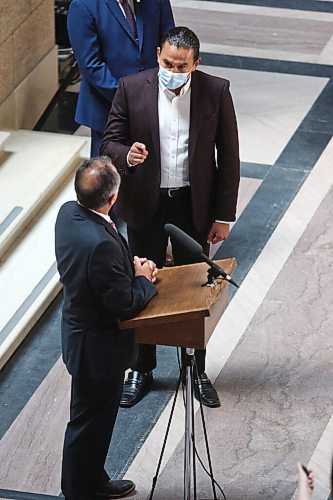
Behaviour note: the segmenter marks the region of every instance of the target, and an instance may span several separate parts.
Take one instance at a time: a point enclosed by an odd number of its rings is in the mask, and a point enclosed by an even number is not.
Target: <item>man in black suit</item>
[[[128,367],[133,352],[134,340],[132,331],[119,331],[118,320],[131,318],[141,311],[157,292],[155,284],[157,270],[154,262],[135,257],[133,261],[125,241],[117,232],[108,214],[117,198],[120,181],[118,172],[107,157],[98,157],[87,161],[78,169],[75,179],[75,188],[78,201],[67,202],[60,209],[55,226],[55,245],[58,270],[63,287],[64,298],[62,316],[62,347],[63,359],[72,378],[70,416],[65,435],[62,469],[62,490],[67,500],[91,500],[95,498],[120,498],[134,490],[135,486],[132,481],[120,480],[110,481],[104,466],[120,401],[125,371]]]
[[[127,223],[129,245],[133,253],[143,252],[160,267],[164,264],[168,240],[163,225],[169,222],[179,227],[202,245],[205,253],[209,253],[209,243],[218,243],[229,236],[229,223],[235,220],[240,175],[238,137],[236,118],[228,80],[207,74],[197,69],[200,62],[199,41],[195,33],[185,27],[175,27],[163,36],[161,46],[157,50],[159,67],[122,78],[115,96],[102,143],[101,152],[110,156],[123,174],[119,196],[115,209],[116,214]],[[141,345],[138,357],[125,384],[120,406],[128,407],[136,404],[149,389],[152,382],[152,371],[156,366],[156,348],[151,345]],[[195,394],[208,407],[218,407],[220,403],[216,392],[205,372],[205,350],[195,350],[198,373],[194,383]],[[193,260],[176,241],[171,241],[175,265],[190,264]]]

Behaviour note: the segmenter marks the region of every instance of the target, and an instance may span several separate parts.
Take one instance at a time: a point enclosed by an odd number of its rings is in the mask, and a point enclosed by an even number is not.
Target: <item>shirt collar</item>
[[[92,212],[100,216],[104,219],[109,223],[111,223],[112,222],[110,217],[107,215],[100,212],[96,211],[92,209],[88,209]]]
[[[77,203],[81,206],[82,206],[92,212],[98,215],[104,219],[109,223],[111,223],[112,222],[110,216],[97,211],[84,206],[84,205],[77,200]]]

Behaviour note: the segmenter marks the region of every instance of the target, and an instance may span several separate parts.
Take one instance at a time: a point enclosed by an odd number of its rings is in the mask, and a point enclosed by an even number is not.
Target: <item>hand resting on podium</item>
[[[151,260],[149,260],[146,258],[139,258],[138,256],[134,256],[134,260],[135,276],[145,276],[150,282],[155,283],[157,278],[158,270],[155,263]]]

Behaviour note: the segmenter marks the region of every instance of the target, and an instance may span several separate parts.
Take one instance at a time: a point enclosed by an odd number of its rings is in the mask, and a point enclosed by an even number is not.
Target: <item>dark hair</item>
[[[166,41],[172,46],[176,46],[178,48],[185,48],[194,50],[194,62],[199,58],[200,44],[199,40],[196,34],[187,27],[179,26],[171,29],[165,34],[163,36],[161,42],[161,50]]]
[[[118,191],[120,182],[120,176],[109,157],[105,156],[99,156],[85,161],[78,169],[75,176],[75,183],[74,183],[78,201],[87,208],[93,209],[97,209],[102,207],[108,203],[110,196]]]

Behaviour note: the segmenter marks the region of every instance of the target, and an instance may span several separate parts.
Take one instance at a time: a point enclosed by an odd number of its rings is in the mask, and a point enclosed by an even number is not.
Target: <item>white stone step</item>
[[[8,155],[9,154],[4,151],[4,146],[6,141],[9,137],[10,136],[10,132],[0,131],[0,168],[1,166],[1,165],[5,160]]]
[[[2,131],[0,131],[0,151],[3,148],[5,141],[9,138],[10,134],[10,132]]]
[[[73,171],[82,160],[80,151],[87,151],[85,138],[56,134],[20,131],[11,133],[5,144],[5,150],[9,148],[12,153],[11,167],[19,169],[15,175],[9,168],[6,160],[5,175],[2,170],[4,163],[0,168],[0,213],[3,220],[4,209],[13,197],[15,201],[9,207],[21,206],[22,208],[9,232],[5,231],[7,239],[5,242],[7,253],[3,255],[0,267],[0,289],[6,293],[0,293],[0,370],[23,340],[57,294],[61,288],[55,263],[54,244],[54,224],[60,206],[67,200],[75,199],[73,184]],[[15,235],[15,245],[9,246],[6,242]],[[26,169],[21,169],[17,162],[18,157]],[[39,210],[35,209],[34,202],[39,206]],[[32,179],[28,176],[30,170]]]
[[[80,160],[80,152],[85,147],[87,139],[83,137],[41,132],[19,130],[3,136],[2,150],[7,155],[0,165],[0,259],[3,259],[6,252],[24,232],[25,228],[30,222],[47,203],[67,177],[72,174]],[[2,138],[0,134],[0,142]]]

